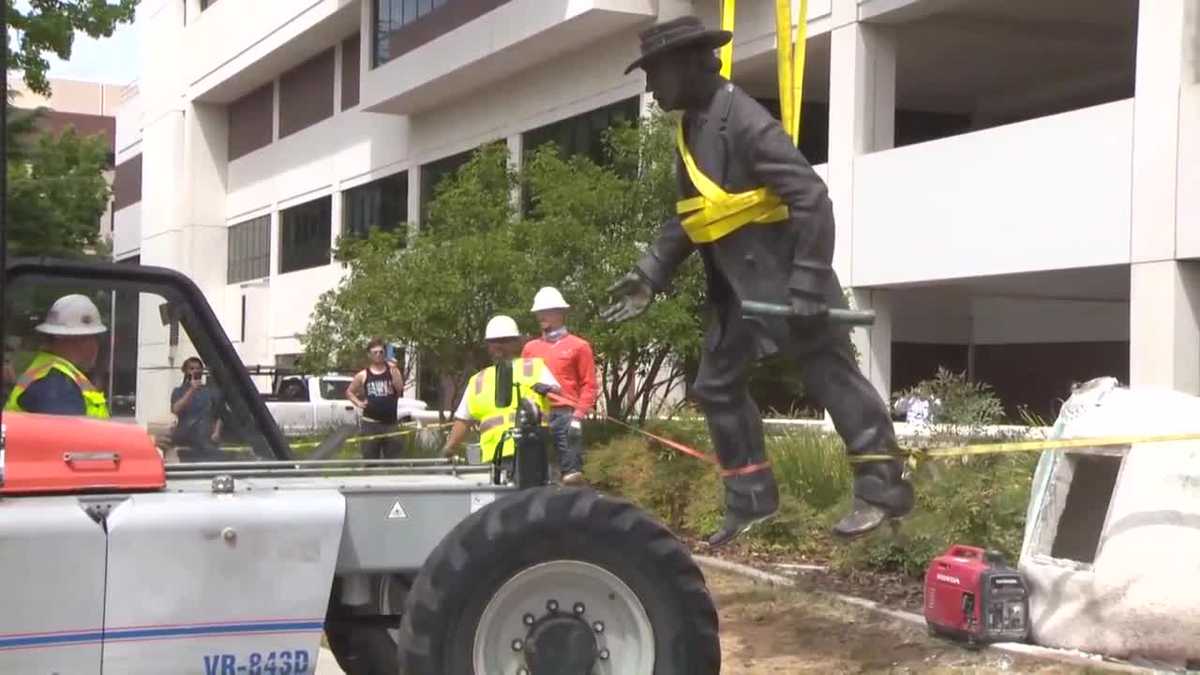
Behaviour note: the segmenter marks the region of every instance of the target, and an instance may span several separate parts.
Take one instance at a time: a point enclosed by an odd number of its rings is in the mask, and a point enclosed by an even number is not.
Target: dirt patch
[[[929,636],[923,628],[840,602],[825,595],[802,589],[781,589],[713,570],[706,570],[706,577],[719,611],[723,660],[722,673],[756,675],[791,673],[976,673],[1009,672],[1036,673],[1041,675],[1100,672],[1104,669],[1068,665],[1009,655],[992,650],[970,651],[952,642]]]
[[[845,572],[809,569],[798,571],[777,567],[776,563],[828,566],[825,560],[770,554],[749,550],[744,547],[732,546],[721,551],[719,557],[793,579],[798,589],[838,593],[867,599],[890,608],[920,613],[923,606],[923,593],[922,582],[902,574],[878,572],[869,570],[852,570]],[[714,555],[701,541],[684,539],[694,554]]]

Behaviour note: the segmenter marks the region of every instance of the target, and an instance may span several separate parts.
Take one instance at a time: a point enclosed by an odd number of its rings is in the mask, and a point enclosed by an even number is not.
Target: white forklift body
[[[115,674],[289,675],[314,672],[323,635],[347,675],[468,673],[709,675],[720,671],[716,613],[699,569],[680,540],[634,505],[585,489],[544,486],[545,460],[540,420],[519,408],[514,429],[515,469],[453,463],[443,459],[296,459],[198,288],[174,271],[129,265],[17,260],[6,268],[6,314],[57,296],[55,286],[132,293],[166,299],[159,309],[172,341],[157,343],[141,322],[137,365],[140,385],[160,373],[175,378],[181,358],[194,349],[223,397],[216,413],[227,427],[221,447],[162,448],[138,425],[76,417],[4,412],[0,444],[0,673]],[[313,454],[333,457],[345,436],[332,436]]]

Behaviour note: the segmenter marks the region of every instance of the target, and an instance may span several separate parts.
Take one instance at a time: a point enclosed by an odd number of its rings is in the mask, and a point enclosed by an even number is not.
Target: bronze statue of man
[[[801,363],[806,393],[828,410],[849,454],[891,454],[898,448],[887,406],[858,368],[850,344],[848,328],[828,321],[828,309],[848,307],[832,263],[836,229],[826,187],[777,119],[751,97],[721,76],[716,50],[733,38],[729,32],[708,30],[698,18],[689,16],[654,26],[640,34],[642,55],[625,72],[641,67],[646,72],[647,88],[663,110],[684,112],[677,168],[682,212],[706,206],[722,207],[721,194],[743,195],[763,188],[765,204],[744,224],[735,216],[709,225],[676,216],[664,223],[655,242],[634,269],[610,288],[617,302],[603,313],[608,321],[622,321],[643,313],[656,294],[666,290],[677,267],[692,253],[699,252],[706,272],[708,300],[715,311],[706,329],[700,366],[691,394],[704,411],[715,450],[723,469],[726,509],[723,526],[707,539],[711,547],[724,544],[778,511],[778,488],[765,452],[761,414],[747,391],[747,369],[758,358],[779,354]],[[905,516],[913,506],[913,492],[899,461],[886,460],[854,464],[854,507],[832,529],[845,538],[868,533],[890,518]],[[791,316],[743,316],[744,301],[790,305]]]

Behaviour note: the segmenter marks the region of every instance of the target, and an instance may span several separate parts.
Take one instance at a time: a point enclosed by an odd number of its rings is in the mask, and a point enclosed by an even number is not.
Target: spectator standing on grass
[[[539,358],[543,360],[561,387],[564,398],[570,400],[574,405],[555,404],[550,413],[549,425],[557,453],[563,483],[569,485],[583,483],[583,452],[582,421],[592,409],[599,393],[592,347],[586,340],[570,333],[565,324],[567,310],[571,307],[556,288],[544,287],[537,292],[531,310],[538,320],[542,331],[542,336],[527,343],[522,352],[523,358]]]
[[[384,341],[374,337],[367,345],[369,366],[355,375],[347,389],[347,397],[361,412],[359,434],[368,437],[396,433],[398,425],[397,412],[399,395],[403,390],[403,376],[394,363],[386,359]],[[396,440],[394,436],[359,441],[363,459],[395,459]]]
[[[221,422],[218,414],[220,398],[216,389],[205,383],[203,379],[204,365],[200,358],[194,357],[187,358],[181,368],[184,378],[180,386],[174,389],[171,396],[171,410],[177,417],[177,422],[172,435],[172,443],[198,451],[217,451],[221,430]]]

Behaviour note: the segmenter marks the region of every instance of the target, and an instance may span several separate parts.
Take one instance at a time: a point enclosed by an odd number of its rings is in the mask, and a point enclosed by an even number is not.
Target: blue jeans
[[[568,407],[556,407],[551,410],[549,416],[549,425],[553,442],[558,455],[559,468],[563,476],[583,470],[583,445],[582,428],[572,428],[573,414],[573,409]]]

